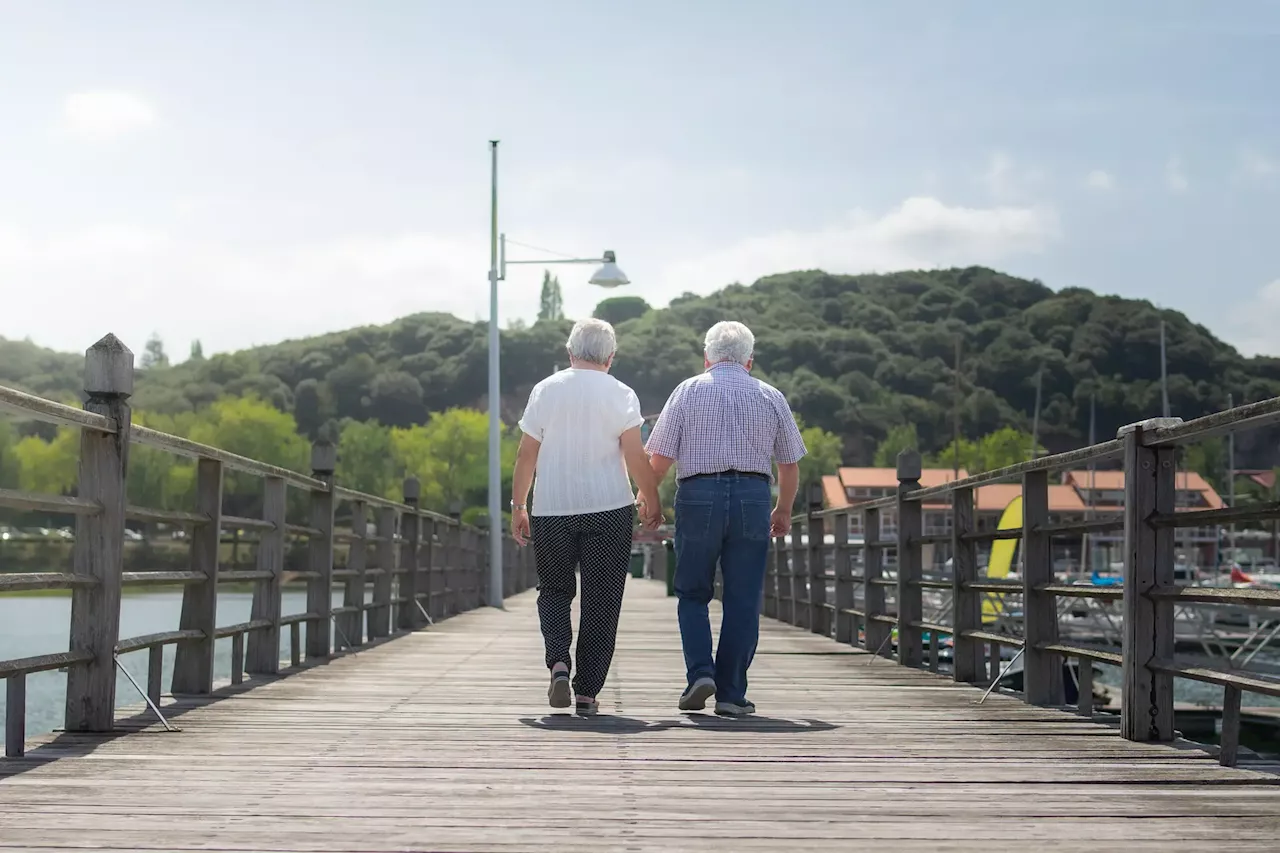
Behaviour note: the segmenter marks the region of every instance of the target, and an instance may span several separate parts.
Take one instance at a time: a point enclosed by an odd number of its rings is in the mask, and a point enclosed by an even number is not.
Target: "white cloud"
[[[64,101],[62,115],[63,127],[75,136],[94,141],[108,141],[123,138],[152,127],[158,123],[159,117],[153,105],[144,98],[136,94],[120,91],[87,91],[69,95]]]
[[[1115,183],[1113,176],[1104,170],[1096,169],[1089,173],[1086,179],[1087,186],[1091,189],[1102,191],[1109,191],[1114,189]]]
[[[667,299],[683,292],[705,293],[735,281],[750,283],[762,275],[799,269],[820,268],[833,273],[853,273],[998,263],[1015,255],[1039,253],[1061,236],[1057,216],[1052,209],[1029,207],[966,208],[947,206],[935,198],[919,197],[907,199],[899,207],[878,218],[857,210],[843,220],[817,232],[787,231],[746,239],[719,251],[670,264],[660,276],[662,296]]]
[[[1246,147],[1239,152],[1237,158],[1237,173],[1239,177],[1252,182],[1268,182],[1280,175],[1280,163],[1256,148]]]
[[[1247,355],[1280,355],[1280,277],[1260,287],[1253,298],[1238,307],[1234,313],[1238,333],[1232,336],[1241,352]]]
[[[62,350],[81,350],[110,330],[138,352],[152,331],[158,331],[174,357],[184,357],[190,341],[199,337],[209,353],[392,320],[417,311],[445,311],[471,321],[489,316],[486,279],[487,237],[484,233],[356,235],[312,244],[268,249],[220,243],[200,236],[121,225],[99,227],[73,233],[38,236],[0,225],[0,281],[5,282],[6,304],[0,315],[0,336],[26,337]],[[827,227],[811,232],[786,231],[746,238],[700,255],[626,260],[622,264],[636,284],[632,291],[658,306],[686,291],[707,294],[735,281],[748,283],[766,274],[813,268],[843,273],[976,264],[995,265],[1013,256],[1040,252],[1060,235],[1054,211],[1032,207],[953,208],[934,198],[916,197],[879,216],[856,210]],[[536,315],[541,266],[511,267],[502,286],[501,319]],[[560,273],[569,315],[585,315],[605,293],[586,284],[584,274]],[[531,244],[557,246],[593,245],[575,234],[521,234]],[[52,313],[54,303],[76,306],[74,311]]]
[[[1027,197],[1030,188],[1043,182],[1045,176],[1039,169],[1019,167],[1010,156],[1004,152],[997,151],[991,155],[986,168],[979,176],[979,181],[986,189],[992,198],[998,201],[1009,201]]]
[[[1170,157],[1165,166],[1165,183],[1170,192],[1180,194],[1187,192],[1190,187],[1189,180],[1186,175],[1180,160],[1175,157]]]

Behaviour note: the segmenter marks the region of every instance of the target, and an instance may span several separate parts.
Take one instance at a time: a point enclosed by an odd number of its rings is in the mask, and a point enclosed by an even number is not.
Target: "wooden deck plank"
[[[925,672],[906,670],[801,630],[766,621],[749,691],[761,714],[747,721],[679,714],[674,705],[684,679],[673,604],[658,584],[630,582],[614,668],[601,698],[603,716],[589,721],[548,711],[533,593],[510,600],[507,612],[480,610],[285,678],[253,682],[217,697],[166,701],[178,734],[133,721],[122,736],[61,735],[37,746],[23,759],[0,761],[0,853],[36,850],[384,851],[401,850],[535,851],[583,847],[628,851],[858,849],[918,851],[1004,851],[1048,841],[1055,850],[1272,850],[1280,827],[1280,787],[1275,773],[1222,768],[1200,748],[1123,742],[1112,726],[997,695],[978,706],[979,692]]]

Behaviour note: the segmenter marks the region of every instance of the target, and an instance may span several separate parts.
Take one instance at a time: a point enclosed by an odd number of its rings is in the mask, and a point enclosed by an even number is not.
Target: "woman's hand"
[[[512,535],[518,545],[525,546],[531,540],[531,524],[527,509],[513,509],[511,519],[512,531]]]

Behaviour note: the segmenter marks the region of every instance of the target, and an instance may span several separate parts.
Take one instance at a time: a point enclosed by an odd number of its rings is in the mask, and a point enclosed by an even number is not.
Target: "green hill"
[[[647,412],[656,414],[675,384],[701,368],[701,338],[707,327],[722,319],[741,319],[757,333],[758,373],[784,390],[804,420],[843,437],[846,463],[865,463],[893,425],[915,423],[925,452],[949,443],[955,380],[953,369],[955,340],[962,343],[960,410],[964,434],[980,436],[1006,425],[1030,429],[1038,367],[1043,366],[1042,442],[1053,451],[1080,445],[1087,437],[1090,395],[1096,393],[1099,438],[1112,436],[1118,426],[1160,413],[1159,325],[1166,322],[1170,397],[1173,414],[1189,419],[1222,408],[1231,392],[1238,403],[1280,395],[1280,358],[1246,358],[1180,313],[1159,310],[1149,303],[1071,289],[1055,292],[1044,285],[981,268],[850,276],[804,271],[768,276],[749,286],[733,285],[707,297],[686,296],[620,323],[615,375],[635,388]],[[253,392],[294,415],[302,431],[315,436],[328,423],[348,417],[402,426],[423,422],[430,411],[485,404],[486,326],[441,313],[411,315],[384,326],[359,328],[143,371],[134,403],[138,408],[172,414],[204,406],[222,395]],[[529,388],[565,360],[563,345],[570,323],[558,320],[502,333],[503,418],[517,419]],[[0,339],[0,381],[54,397],[75,395],[79,387],[80,358]],[[1269,465],[1276,461],[1274,435],[1242,437],[1240,465]],[[639,313],[631,299],[625,315]]]

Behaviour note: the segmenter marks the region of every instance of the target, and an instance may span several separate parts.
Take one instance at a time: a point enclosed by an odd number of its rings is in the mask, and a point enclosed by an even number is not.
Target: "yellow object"
[[[1003,579],[1009,576],[1018,540],[1008,539],[994,540],[988,564],[987,575],[989,579]],[[1022,497],[1016,496],[1007,506],[1000,518],[997,527],[999,531],[1023,528]],[[1003,596],[988,593],[983,596],[982,615],[983,624],[993,622],[1003,610]]]

